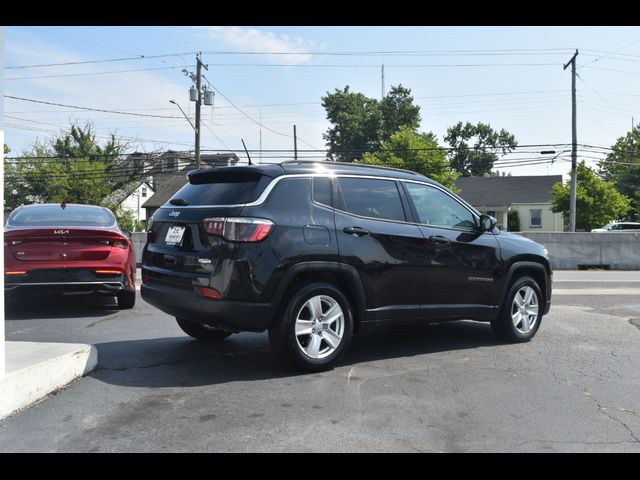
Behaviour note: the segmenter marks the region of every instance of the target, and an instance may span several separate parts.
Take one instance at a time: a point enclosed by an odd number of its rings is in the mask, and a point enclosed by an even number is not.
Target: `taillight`
[[[205,231],[210,234],[222,236],[224,232],[224,226],[225,218],[209,218],[203,220],[203,226]]]
[[[223,297],[221,293],[215,289],[207,287],[200,287],[199,289],[199,293],[203,296],[207,298],[214,299],[222,299]]]
[[[267,237],[273,229],[274,225],[272,221],[264,219],[244,217],[236,217],[222,218],[219,217],[215,218],[203,219],[203,227],[207,233],[220,236],[229,241],[246,242],[257,242],[261,241]]]
[[[5,275],[23,275],[27,274],[27,271],[25,270],[16,270],[14,271],[5,271]]]
[[[105,240],[99,240],[96,242],[106,245],[110,245],[114,247],[123,248],[127,248],[127,242],[122,240],[114,240],[116,241],[110,240]]]
[[[94,271],[96,272],[95,273],[99,275],[109,275],[113,276],[114,275],[119,275],[123,273],[119,270],[107,269],[98,269]]]

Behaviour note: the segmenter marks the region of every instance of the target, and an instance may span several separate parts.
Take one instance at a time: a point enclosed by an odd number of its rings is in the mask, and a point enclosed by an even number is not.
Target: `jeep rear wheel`
[[[276,318],[269,331],[270,342],[276,354],[300,368],[310,371],[319,371],[331,368],[348,347],[352,336],[353,322],[349,302],[343,293],[334,286],[324,283],[313,283],[303,287],[293,294],[286,305],[280,318]]]
[[[207,327],[197,323],[176,317],[176,320],[180,328],[188,335],[198,340],[205,341],[219,341],[224,339],[231,335],[231,332],[229,332],[211,327]]]

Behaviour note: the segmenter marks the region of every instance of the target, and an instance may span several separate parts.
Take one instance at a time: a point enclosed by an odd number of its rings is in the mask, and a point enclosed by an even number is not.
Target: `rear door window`
[[[400,221],[406,221],[406,217],[396,182],[392,180],[342,177],[338,179],[340,191],[339,198],[339,209],[354,214],[366,217]]]
[[[327,177],[314,177],[313,182],[313,200],[318,203],[328,206],[332,206],[332,201],[331,196],[332,192],[331,187],[331,179]]]

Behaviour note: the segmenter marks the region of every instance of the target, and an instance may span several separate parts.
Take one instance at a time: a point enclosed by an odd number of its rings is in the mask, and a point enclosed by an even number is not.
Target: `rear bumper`
[[[5,294],[9,296],[16,296],[24,294],[87,293],[97,293],[109,295],[115,295],[124,290],[134,291],[135,285],[130,277],[124,272],[119,274],[99,275],[95,272],[96,268],[70,268],[66,269],[41,269],[31,270],[24,274],[5,275]]]
[[[79,282],[61,282],[59,283],[21,283],[5,284],[5,295],[11,297],[52,294],[92,293],[96,293],[108,295],[114,295],[126,289],[122,282],[91,282],[87,283]]]
[[[270,303],[259,303],[228,300],[217,300],[204,298],[196,292],[155,283],[144,283],[141,287],[141,296],[148,303],[168,314],[190,321],[229,331],[250,331],[261,332],[268,328],[275,312],[275,308]]]

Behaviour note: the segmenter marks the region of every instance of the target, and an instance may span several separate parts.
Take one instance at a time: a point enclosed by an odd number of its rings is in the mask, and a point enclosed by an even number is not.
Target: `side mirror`
[[[497,224],[497,219],[491,216],[483,214],[482,216],[481,214],[479,221],[480,225],[479,229],[483,232],[488,231],[493,231]]]
[[[132,232],[126,229],[122,228],[121,229],[121,230],[127,237],[131,238],[132,234]]]

